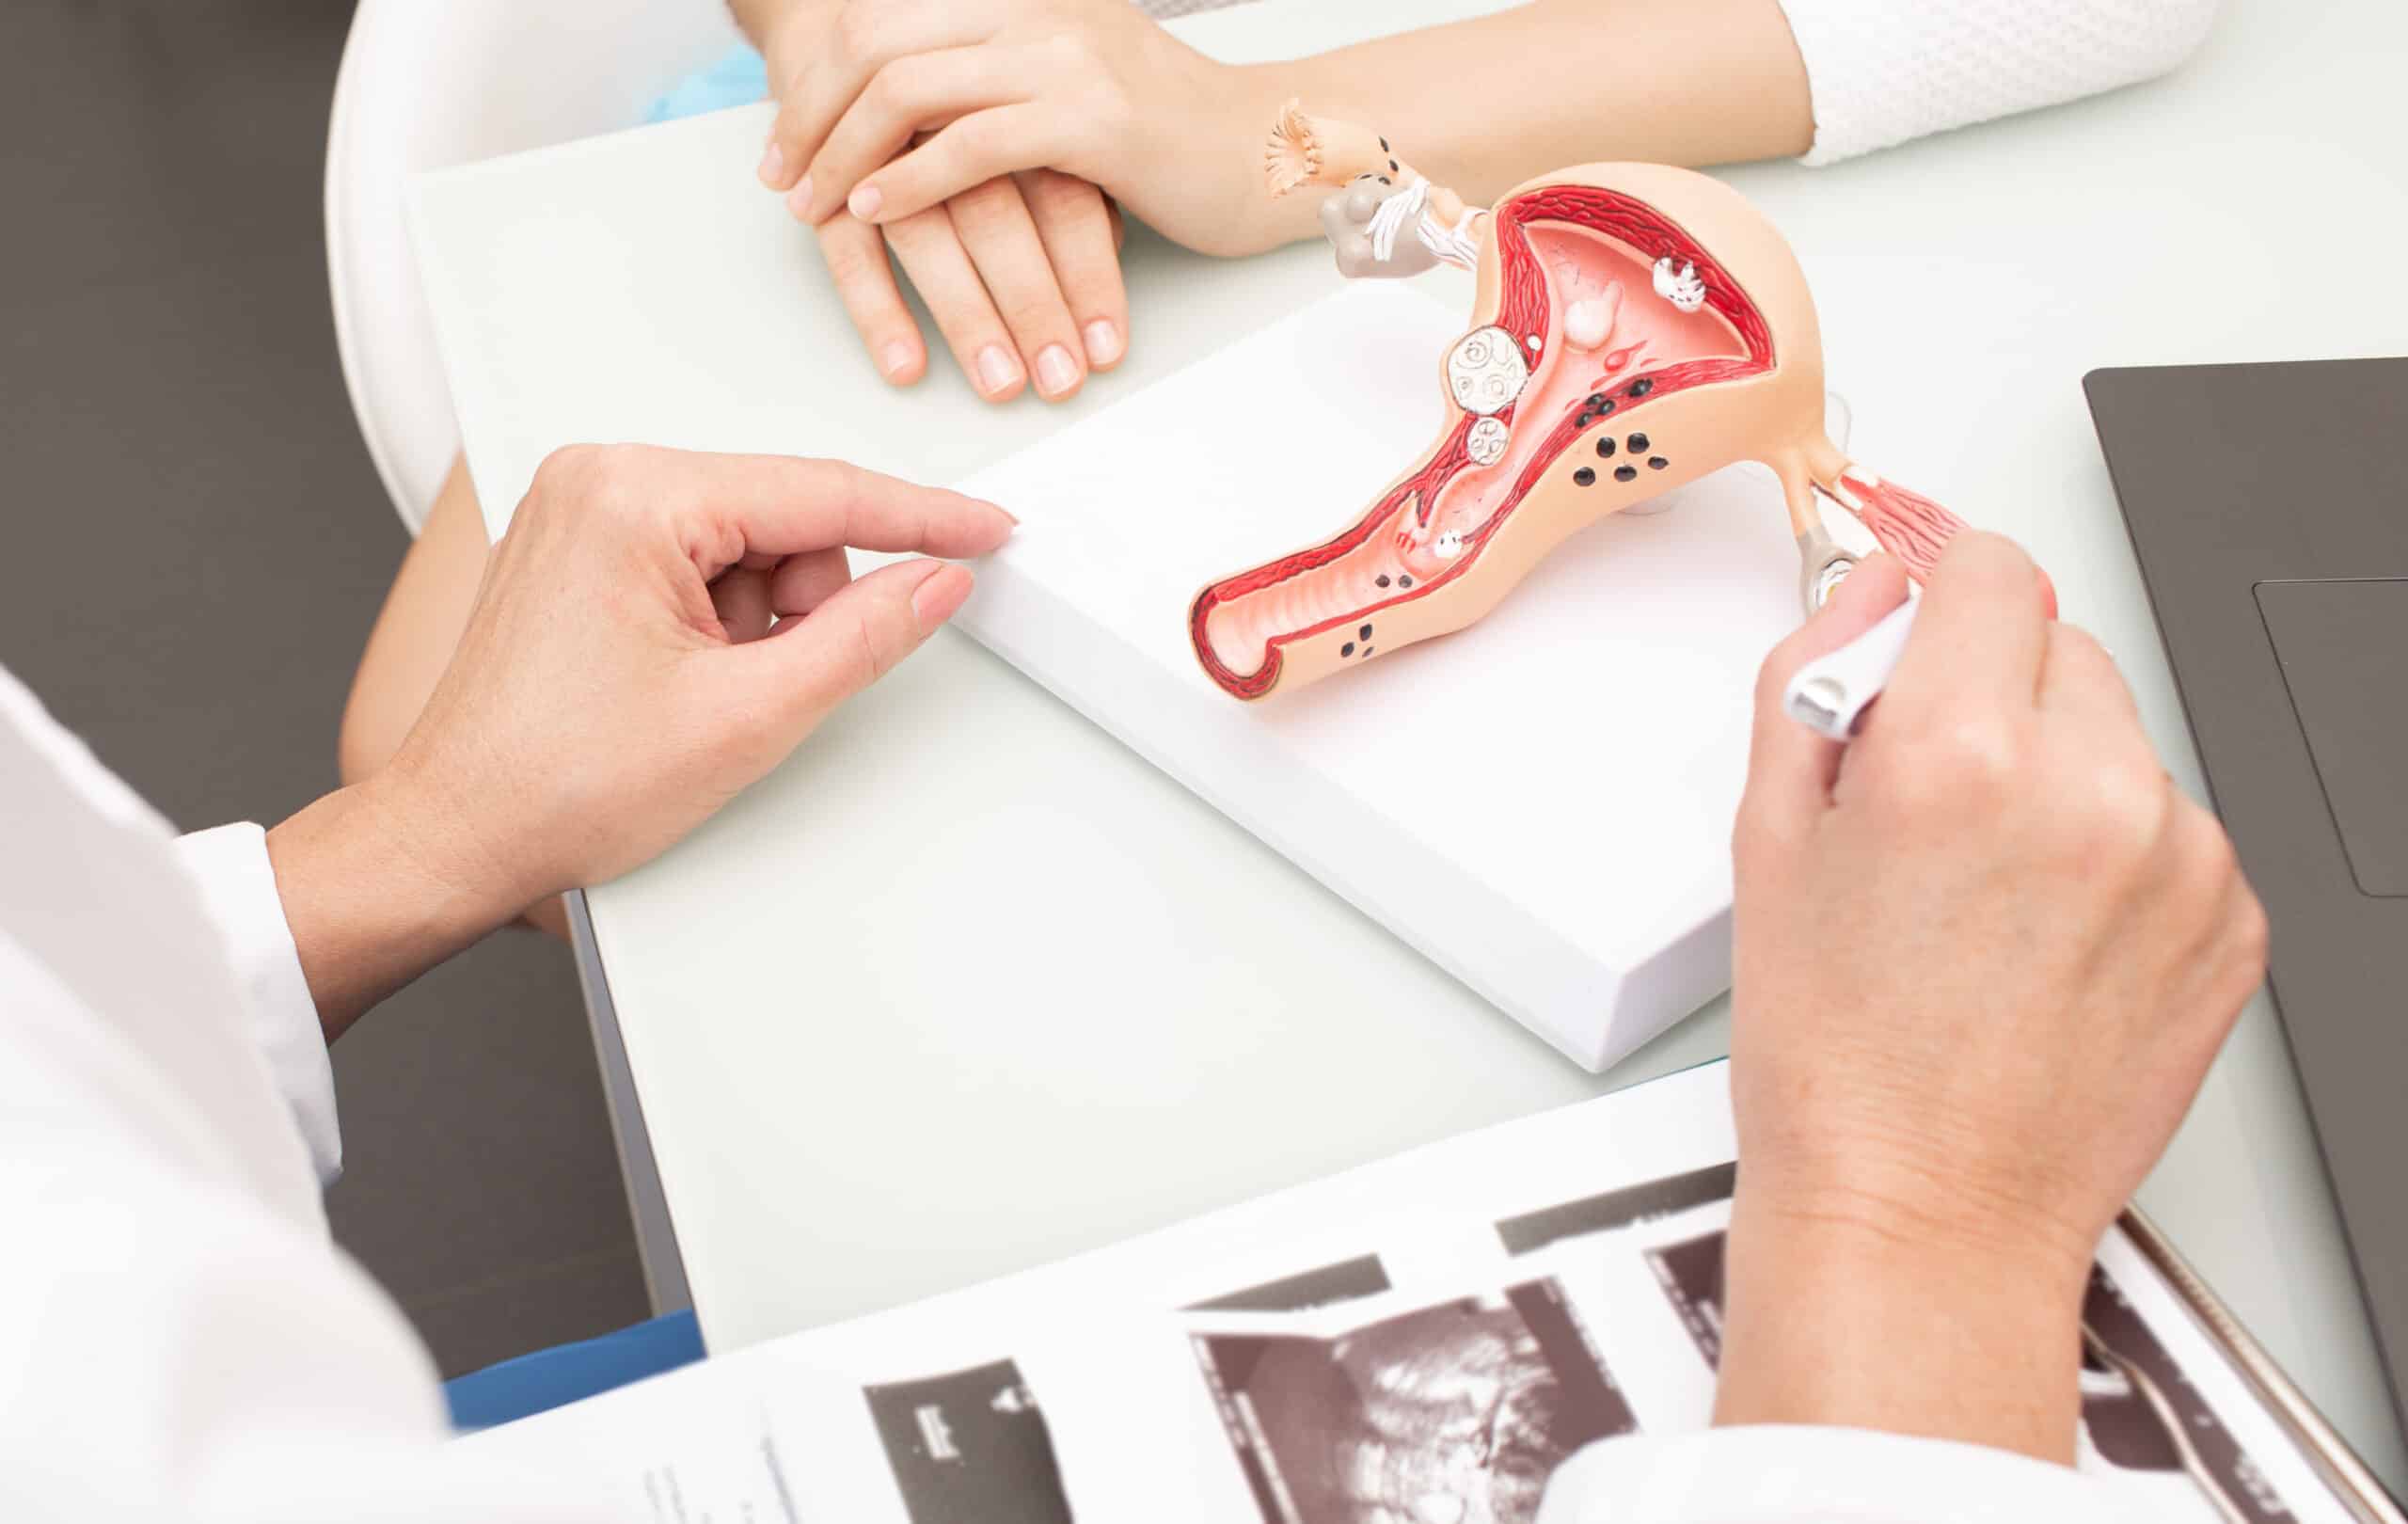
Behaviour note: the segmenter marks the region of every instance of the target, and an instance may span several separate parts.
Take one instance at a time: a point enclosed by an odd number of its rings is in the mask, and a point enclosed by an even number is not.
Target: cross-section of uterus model
[[[1826,396],[1816,312],[1795,256],[1769,222],[1720,182],[1681,168],[1643,164],[1593,164],[1542,176],[1481,210],[1415,172],[1375,131],[1306,115],[1291,103],[1274,128],[1264,154],[1268,194],[1323,193],[1322,221],[1345,276],[1402,277],[1444,262],[1477,271],[1474,317],[1439,363],[1446,422],[1428,451],[1332,538],[1206,586],[1190,608],[1190,640],[1206,673],[1228,693],[1246,700],[1314,681],[1480,620],[1574,532],[1743,459],[1763,462],[1779,478],[1801,559],[1800,598],[1811,612],[1856,563],[1823,525],[1823,504],[1839,503],[1921,579],[1962,521],[1934,502],[1854,465],[1825,434]]]

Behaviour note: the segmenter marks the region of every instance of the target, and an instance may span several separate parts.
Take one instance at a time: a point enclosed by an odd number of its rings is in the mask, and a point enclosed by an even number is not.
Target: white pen
[[[1849,740],[1864,710],[1886,686],[1905,648],[1912,627],[1917,601],[1910,598],[1865,631],[1839,648],[1807,663],[1793,676],[1784,693],[1783,707],[1791,718],[1832,740]]]

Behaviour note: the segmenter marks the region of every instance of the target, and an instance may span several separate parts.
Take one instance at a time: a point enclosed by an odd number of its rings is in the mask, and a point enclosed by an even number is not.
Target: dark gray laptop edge
[[[2273,926],[2270,986],[2303,1087],[2400,1421],[2408,1356],[2408,359],[2096,370],[2083,383],[2117,497],[2213,801]]]

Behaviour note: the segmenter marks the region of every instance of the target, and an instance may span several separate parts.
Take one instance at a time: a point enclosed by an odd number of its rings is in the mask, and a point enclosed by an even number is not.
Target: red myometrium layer
[[[1692,265],[1705,285],[1707,303],[1732,326],[1745,348],[1746,356],[1685,360],[1604,388],[1624,411],[1701,386],[1747,378],[1770,371],[1776,358],[1768,324],[1736,281],[1687,231],[1656,209],[1628,195],[1599,187],[1568,184],[1545,187],[1513,198],[1493,212],[1503,296],[1495,323],[1519,338],[1539,340],[1532,353],[1543,357],[1553,334],[1547,284],[1525,228],[1539,221],[1568,224],[1613,238],[1634,250],[1645,266],[1666,257]],[[1466,439],[1474,419],[1461,416],[1432,459],[1380,499],[1357,522],[1331,541],[1214,583],[1198,595],[1190,611],[1190,641],[1208,675],[1224,690],[1240,698],[1259,698],[1275,684],[1282,663],[1282,647],[1434,592],[1466,571],[1505,519],[1580,431],[1577,405],[1567,407],[1498,508],[1466,541],[1464,551],[1444,572],[1405,592],[1268,641],[1262,663],[1249,675],[1233,672],[1213,653],[1206,625],[1214,609],[1338,560],[1359,547],[1418,492],[1425,508],[1469,459]],[[1519,401],[1495,415],[1511,428]]]

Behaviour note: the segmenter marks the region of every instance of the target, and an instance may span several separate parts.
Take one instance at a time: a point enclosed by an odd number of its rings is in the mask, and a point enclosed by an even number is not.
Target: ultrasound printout
[[[2094,1266],[2083,1305],[2083,1422],[2099,1458],[2122,1469],[2177,1472],[2197,1466],[2235,1516],[2250,1524],[2269,1524],[2290,1517],[2289,1511],[2101,1265]]]
[[[1229,1293],[1190,1306],[1188,1311],[1243,1311],[1289,1312],[1303,1311],[1379,1294],[1394,1289],[1383,1262],[1377,1255],[1364,1255]]]
[[[1654,1248],[1647,1253],[1648,1263],[1708,1366],[1719,1369],[1723,1330],[1723,1285],[1724,1232],[1719,1231]]]
[[[2242,1524],[2274,1524],[2292,1516],[2265,1478],[2131,1306],[2104,1267],[2094,1264],[2083,1307],[2083,1347],[2081,1366],[2082,1426],[2093,1457],[2083,1468],[2179,1477],[2187,1471],[2224,1516]],[[1718,1231],[1649,1248],[1644,1256],[1664,1294],[1709,1366],[1719,1366],[1723,1336],[1725,1233]]]
[[[1072,1519],[1045,1419],[1014,1361],[1004,1360],[922,1379],[866,1387],[863,1390],[899,1494],[912,1524],[1069,1524]]]
[[[1735,1164],[1726,1163],[1633,1185],[1500,1220],[1495,1228],[1507,1251],[1517,1256],[1533,1252],[1568,1238],[1616,1230],[1732,1198],[1735,1188]]]
[[[1198,1334],[1192,1341],[1265,1524],[1371,1524],[1412,1516],[1432,1497],[1458,1500],[1465,1518],[1521,1524],[1534,1518],[1547,1481],[1567,1458],[1592,1441],[1636,1429],[1631,1411],[1554,1281],[1539,1280],[1399,1314],[1331,1338],[1279,1335]]]

